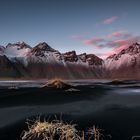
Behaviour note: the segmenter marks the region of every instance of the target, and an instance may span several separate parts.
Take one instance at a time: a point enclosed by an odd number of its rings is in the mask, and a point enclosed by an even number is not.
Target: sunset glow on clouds
[[[139,40],[140,30],[139,31],[140,20],[139,16],[140,10],[139,6],[140,4],[140,0],[135,0],[135,2],[131,0],[124,1],[122,0],[113,1],[113,0],[75,0],[43,0],[39,1],[27,0],[14,0],[14,2],[9,0],[4,0],[0,2],[0,13],[1,21],[0,32],[0,38],[1,40],[0,45],[5,46],[9,43],[13,43],[21,41],[25,42],[31,46],[35,46],[39,42],[46,42],[53,48],[63,53],[70,51],[75,50],[77,54],[86,53],[110,55],[110,53],[115,53],[121,48],[125,48],[126,45],[132,42]]]
[[[106,41],[102,38],[95,38],[91,39],[88,39],[84,40],[84,43],[88,45],[92,45],[90,44],[94,45],[98,45],[100,43]]]
[[[110,17],[104,20],[103,23],[106,24],[111,24],[117,20],[119,18],[116,16],[112,16],[114,17]]]
[[[132,34],[124,31],[116,31],[118,32],[113,32],[113,33],[108,35],[108,38],[119,38],[117,37],[127,38],[132,36]]]
[[[135,36],[130,32],[123,30],[118,31],[112,32],[112,33],[105,36],[97,37],[97,36],[90,38],[83,39],[82,41],[85,45],[94,47],[95,49],[96,47],[97,52],[100,52],[97,55],[100,57],[104,58],[103,59],[108,57],[109,56],[119,52],[124,49],[125,49],[130,45],[136,42],[139,42],[140,40],[140,36]],[[103,21],[103,24],[109,24],[107,25],[114,23],[118,18],[117,16],[113,16],[109,18],[108,18]]]
[[[96,38],[98,37],[83,40],[83,42],[85,45],[89,45],[96,48],[97,50],[98,51],[102,49],[107,49],[107,51],[102,52],[104,53],[100,53],[97,55],[103,58],[109,57],[108,56],[119,52],[123,49],[125,49],[132,44],[140,41],[140,36],[135,36],[132,34],[128,32],[124,31],[116,31],[118,32],[114,32],[110,34],[105,37],[100,37]],[[108,50],[109,48],[109,52]]]

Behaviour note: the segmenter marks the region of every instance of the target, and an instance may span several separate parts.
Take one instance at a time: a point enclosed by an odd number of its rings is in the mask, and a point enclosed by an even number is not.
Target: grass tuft
[[[45,121],[45,119],[42,123],[39,118],[37,120],[29,122],[29,121],[27,122],[28,128],[28,130],[26,131],[24,130],[21,135],[21,139],[24,140],[103,140],[104,135],[100,132],[103,130],[97,128],[94,126],[90,128],[89,128],[87,132],[82,131],[78,131],[76,128],[77,125],[76,124],[66,123],[61,120],[54,120],[50,122],[49,121]]]
[[[59,79],[55,79],[48,82],[48,83],[42,86],[42,87],[46,88],[44,87],[49,87],[59,89],[63,89],[68,88],[68,89],[72,87],[72,86],[66,83]]]

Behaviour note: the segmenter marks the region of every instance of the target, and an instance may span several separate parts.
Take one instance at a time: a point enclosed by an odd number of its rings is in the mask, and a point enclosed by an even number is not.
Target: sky
[[[78,54],[86,52],[87,53],[92,53],[104,58],[112,54],[117,53],[121,50],[124,49],[133,43],[140,41],[140,28],[139,30],[140,22],[140,0],[0,0],[0,45],[5,45],[9,43],[13,43],[23,41],[33,47],[40,42],[46,42],[52,47],[60,51],[61,52],[65,52],[75,50]]]

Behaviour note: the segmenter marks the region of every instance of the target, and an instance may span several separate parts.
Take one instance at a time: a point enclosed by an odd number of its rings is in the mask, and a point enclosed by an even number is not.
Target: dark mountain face
[[[20,72],[19,72],[11,61],[4,55],[2,56],[0,56],[0,77],[21,77],[22,76]]]
[[[75,62],[79,61],[78,60],[78,56],[77,56],[75,51],[70,51],[72,52],[67,52],[63,54],[64,58],[64,61]]]
[[[4,51],[5,48],[2,46],[0,46],[0,54],[3,55]]]
[[[45,53],[52,52],[56,52],[56,50],[52,48],[45,42],[41,43],[38,44],[38,45],[33,48],[32,49],[30,52],[31,56],[32,55],[43,57],[45,56]]]
[[[86,61],[87,61],[89,65],[102,65],[103,60],[93,54],[87,54],[86,57]]]
[[[89,54],[83,53],[84,54],[80,54],[79,57],[83,62],[88,62],[89,65],[102,65],[103,61],[102,59],[93,54]]]

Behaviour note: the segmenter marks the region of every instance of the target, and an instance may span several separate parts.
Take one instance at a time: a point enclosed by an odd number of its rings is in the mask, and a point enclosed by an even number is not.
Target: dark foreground
[[[20,135],[22,131],[27,129],[27,125],[25,123],[27,119],[33,119],[37,116],[42,116],[42,118],[46,117],[47,118],[54,119],[54,115],[56,115],[58,119],[60,118],[68,122],[72,122],[78,124],[80,129],[85,129],[94,125],[104,130],[103,132],[105,140],[110,140],[108,139],[117,140],[131,140],[133,136],[140,136],[140,88],[139,81],[128,81],[123,83],[117,84],[102,82],[97,82],[85,82],[79,83],[73,82],[72,84],[76,85],[75,88],[81,91],[68,91],[57,89],[48,89],[36,87],[21,87],[18,89],[9,89],[3,86],[0,90],[0,140],[21,140]]]

